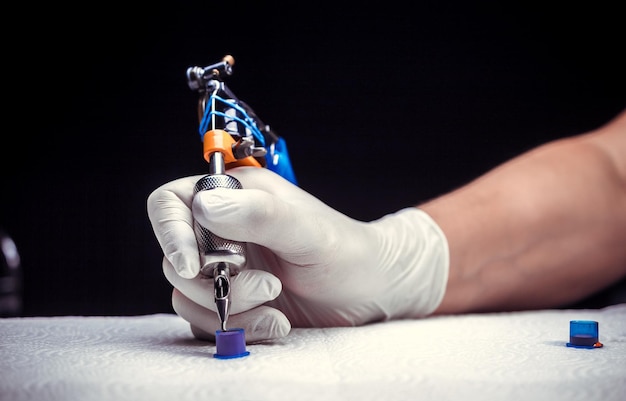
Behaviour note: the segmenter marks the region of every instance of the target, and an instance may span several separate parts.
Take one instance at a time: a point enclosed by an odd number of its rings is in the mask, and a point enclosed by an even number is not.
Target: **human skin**
[[[544,308],[560,306],[583,299],[626,276],[626,109],[605,125],[593,131],[547,143],[510,160],[460,188],[420,205],[438,224],[446,235],[450,252],[450,267],[446,293],[435,314]]]

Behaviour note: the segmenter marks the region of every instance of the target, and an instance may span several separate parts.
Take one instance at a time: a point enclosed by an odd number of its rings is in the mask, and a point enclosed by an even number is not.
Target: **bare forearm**
[[[450,274],[445,298],[436,313],[517,309],[559,306],[585,297],[626,275],[626,149],[626,114],[597,132],[550,143],[518,157],[459,189],[420,206],[436,220],[448,238],[450,250]]]

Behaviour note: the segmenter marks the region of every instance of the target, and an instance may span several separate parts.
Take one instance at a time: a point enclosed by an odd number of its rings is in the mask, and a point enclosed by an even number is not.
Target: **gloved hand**
[[[433,312],[442,300],[447,280],[449,259],[446,238],[435,222],[424,212],[412,206],[371,222],[357,221],[333,209],[315,197],[267,169],[251,167],[239,167],[226,171],[241,182],[244,189],[216,188],[193,195],[194,184],[201,176],[182,178],[159,187],[148,198],[148,214],[156,236],[164,252],[163,269],[166,277],[174,287],[173,302],[174,311],[190,323],[192,331],[197,338],[212,340],[219,327],[213,296],[213,279],[201,279],[198,250],[192,227],[192,213],[199,223],[218,236],[247,243],[247,268],[231,279],[231,312],[228,326],[245,328],[248,342],[284,337],[294,327],[354,326],[389,319],[423,317]]]

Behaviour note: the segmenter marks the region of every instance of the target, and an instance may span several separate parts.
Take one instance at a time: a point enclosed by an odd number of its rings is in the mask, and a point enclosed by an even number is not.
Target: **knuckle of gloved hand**
[[[271,308],[260,308],[255,317],[247,322],[246,337],[248,342],[256,342],[277,339],[285,337],[290,331],[291,325],[285,316],[278,310]]]
[[[215,342],[215,335],[212,333],[206,331],[193,324],[190,324],[190,328],[192,333],[195,338],[199,340],[206,341]]]

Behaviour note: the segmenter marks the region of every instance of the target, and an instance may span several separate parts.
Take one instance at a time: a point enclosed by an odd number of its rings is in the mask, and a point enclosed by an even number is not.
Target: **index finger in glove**
[[[191,204],[193,197],[194,186],[200,176],[183,178],[167,183],[153,191],[149,196],[147,202],[147,211],[153,230],[166,258],[171,262],[177,272],[181,277],[190,278],[195,277],[200,270],[197,242],[193,230],[193,221],[191,211]]]

